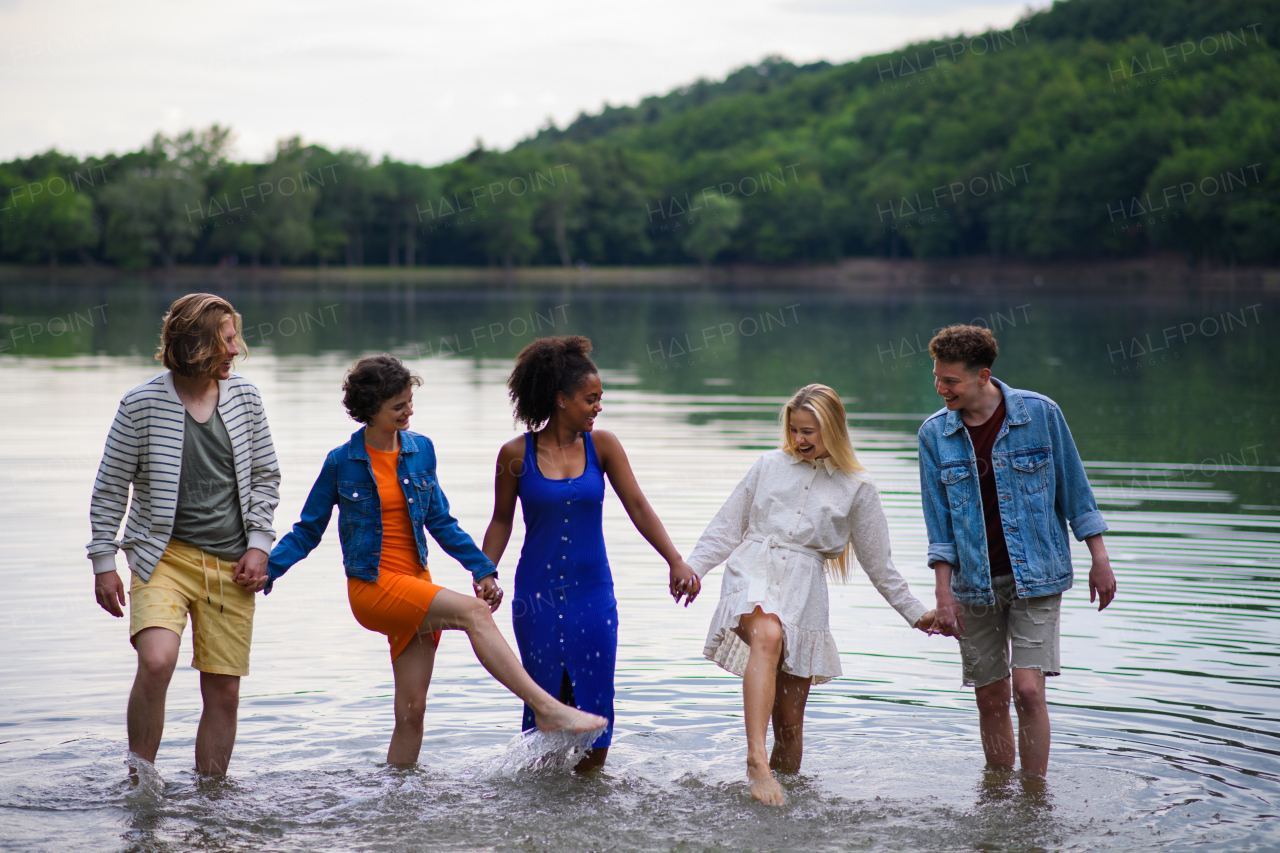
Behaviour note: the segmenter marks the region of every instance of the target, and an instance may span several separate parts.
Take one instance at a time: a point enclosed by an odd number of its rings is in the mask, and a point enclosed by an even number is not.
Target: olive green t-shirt
[[[185,412],[181,471],[172,538],[196,547],[224,560],[239,561],[248,547],[238,499],[238,485],[235,472],[233,444],[217,409],[205,424],[198,423],[189,412]]]

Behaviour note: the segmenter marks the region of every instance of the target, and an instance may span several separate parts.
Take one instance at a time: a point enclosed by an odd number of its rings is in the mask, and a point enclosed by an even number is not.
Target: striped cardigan
[[[131,570],[148,582],[169,543],[174,522],[182,460],[185,411],[174,386],[172,372],[166,371],[124,395],[108,437],[92,493],[90,516],[93,537],[87,547],[95,574],[116,570],[116,552],[123,547]],[[218,409],[232,442],[241,516],[246,528],[248,546],[270,553],[275,536],[271,522],[279,497],[280,472],[258,388],[235,373],[228,380],[220,380]],[[128,506],[128,515],[123,539],[115,539]],[[128,503],[131,483],[133,488],[132,504]]]

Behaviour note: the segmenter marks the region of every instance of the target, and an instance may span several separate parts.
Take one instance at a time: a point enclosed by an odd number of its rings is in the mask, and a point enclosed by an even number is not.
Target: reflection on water
[[[898,565],[924,600],[931,596],[914,452],[916,425],[934,407],[927,373],[901,345],[943,323],[1032,305],[1002,332],[1002,376],[1053,395],[1066,409],[1107,518],[1121,597],[1099,615],[1081,583],[1063,598],[1063,675],[1048,682],[1056,738],[1047,786],[1028,790],[1020,776],[984,773],[971,692],[961,690],[955,643],[909,631],[864,579],[831,590],[832,622],[847,676],[813,690],[807,717],[805,764],[782,811],[756,806],[745,793],[739,681],[699,656],[720,573],[687,611],[665,595],[665,567],[635,531],[611,492],[604,517],[621,612],[617,734],[606,773],[584,780],[554,769],[493,773],[520,724],[520,706],[480,670],[461,635],[445,635],[430,693],[421,765],[408,772],[381,765],[392,726],[391,677],[384,639],[359,627],[349,613],[335,531],[258,606],[251,675],[244,680],[239,739],[229,779],[200,780],[190,771],[200,695],[185,653],[171,688],[157,780],[128,781],[124,761],[124,706],[134,667],[125,625],[96,608],[85,551],[88,490],[118,396],[155,370],[148,361],[159,310],[176,294],[123,285],[93,293],[21,291],[0,295],[5,333],[100,303],[108,322],[55,338],[65,350],[13,347],[0,357],[1,540],[0,803],[6,849],[503,850],[1003,850],[1270,849],[1280,845],[1280,723],[1276,720],[1280,603],[1273,560],[1280,534],[1274,386],[1250,329],[1183,346],[1176,374],[1112,375],[1105,341],[1233,306],[1187,298],[1102,312],[1100,304],[1045,295],[896,301],[793,294],[359,291],[314,295],[267,291],[232,294],[250,324],[273,326],[241,370],[263,389],[285,476],[277,527],[293,522],[324,454],[354,430],[338,403],[337,385],[353,352],[394,348],[424,376],[413,426],[436,441],[442,483],[465,530],[481,535],[491,510],[492,458],[513,430],[503,386],[509,358],[524,342],[510,318],[553,313],[554,332],[586,332],[596,341],[607,387],[601,426],[621,436],[644,489],[684,552],[755,457],[775,442],[773,415],[784,394],[817,377],[851,396],[855,445],[882,488]],[[338,324],[281,337],[279,319],[332,305]],[[433,575],[454,589],[467,590],[465,572],[433,547]],[[747,339],[742,321],[790,306],[783,325]],[[439,357],[439,339],[468,342],[477,352]]]

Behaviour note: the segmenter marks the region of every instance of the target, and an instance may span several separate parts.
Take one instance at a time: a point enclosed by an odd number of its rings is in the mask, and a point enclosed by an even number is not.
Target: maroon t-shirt
[[[989,555],[991,577],[1012,573],[1012,568],[1006,544],[1000,512],[996,482],[992,462],[992,451],[994,443],[1005,420],[1006,409],[1003,399],[997,409],[986,422],[978,426],[966,426],[974,448],[979,476],[979,483]]]

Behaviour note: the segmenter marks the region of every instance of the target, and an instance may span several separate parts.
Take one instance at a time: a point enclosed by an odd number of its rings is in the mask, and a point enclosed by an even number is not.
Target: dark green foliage
[[[1275,34],[1280,18],[1280,7],[1272,0],[1146,0],[1137,3],[1124,0],[1055,0],[1052,7],[1032,18],[1037,36],[1049,40],[1095,39],[1101,41],[1116,41],[1142,35],[1164,44],[1205,37],[1257,23],[1261,33]]]

